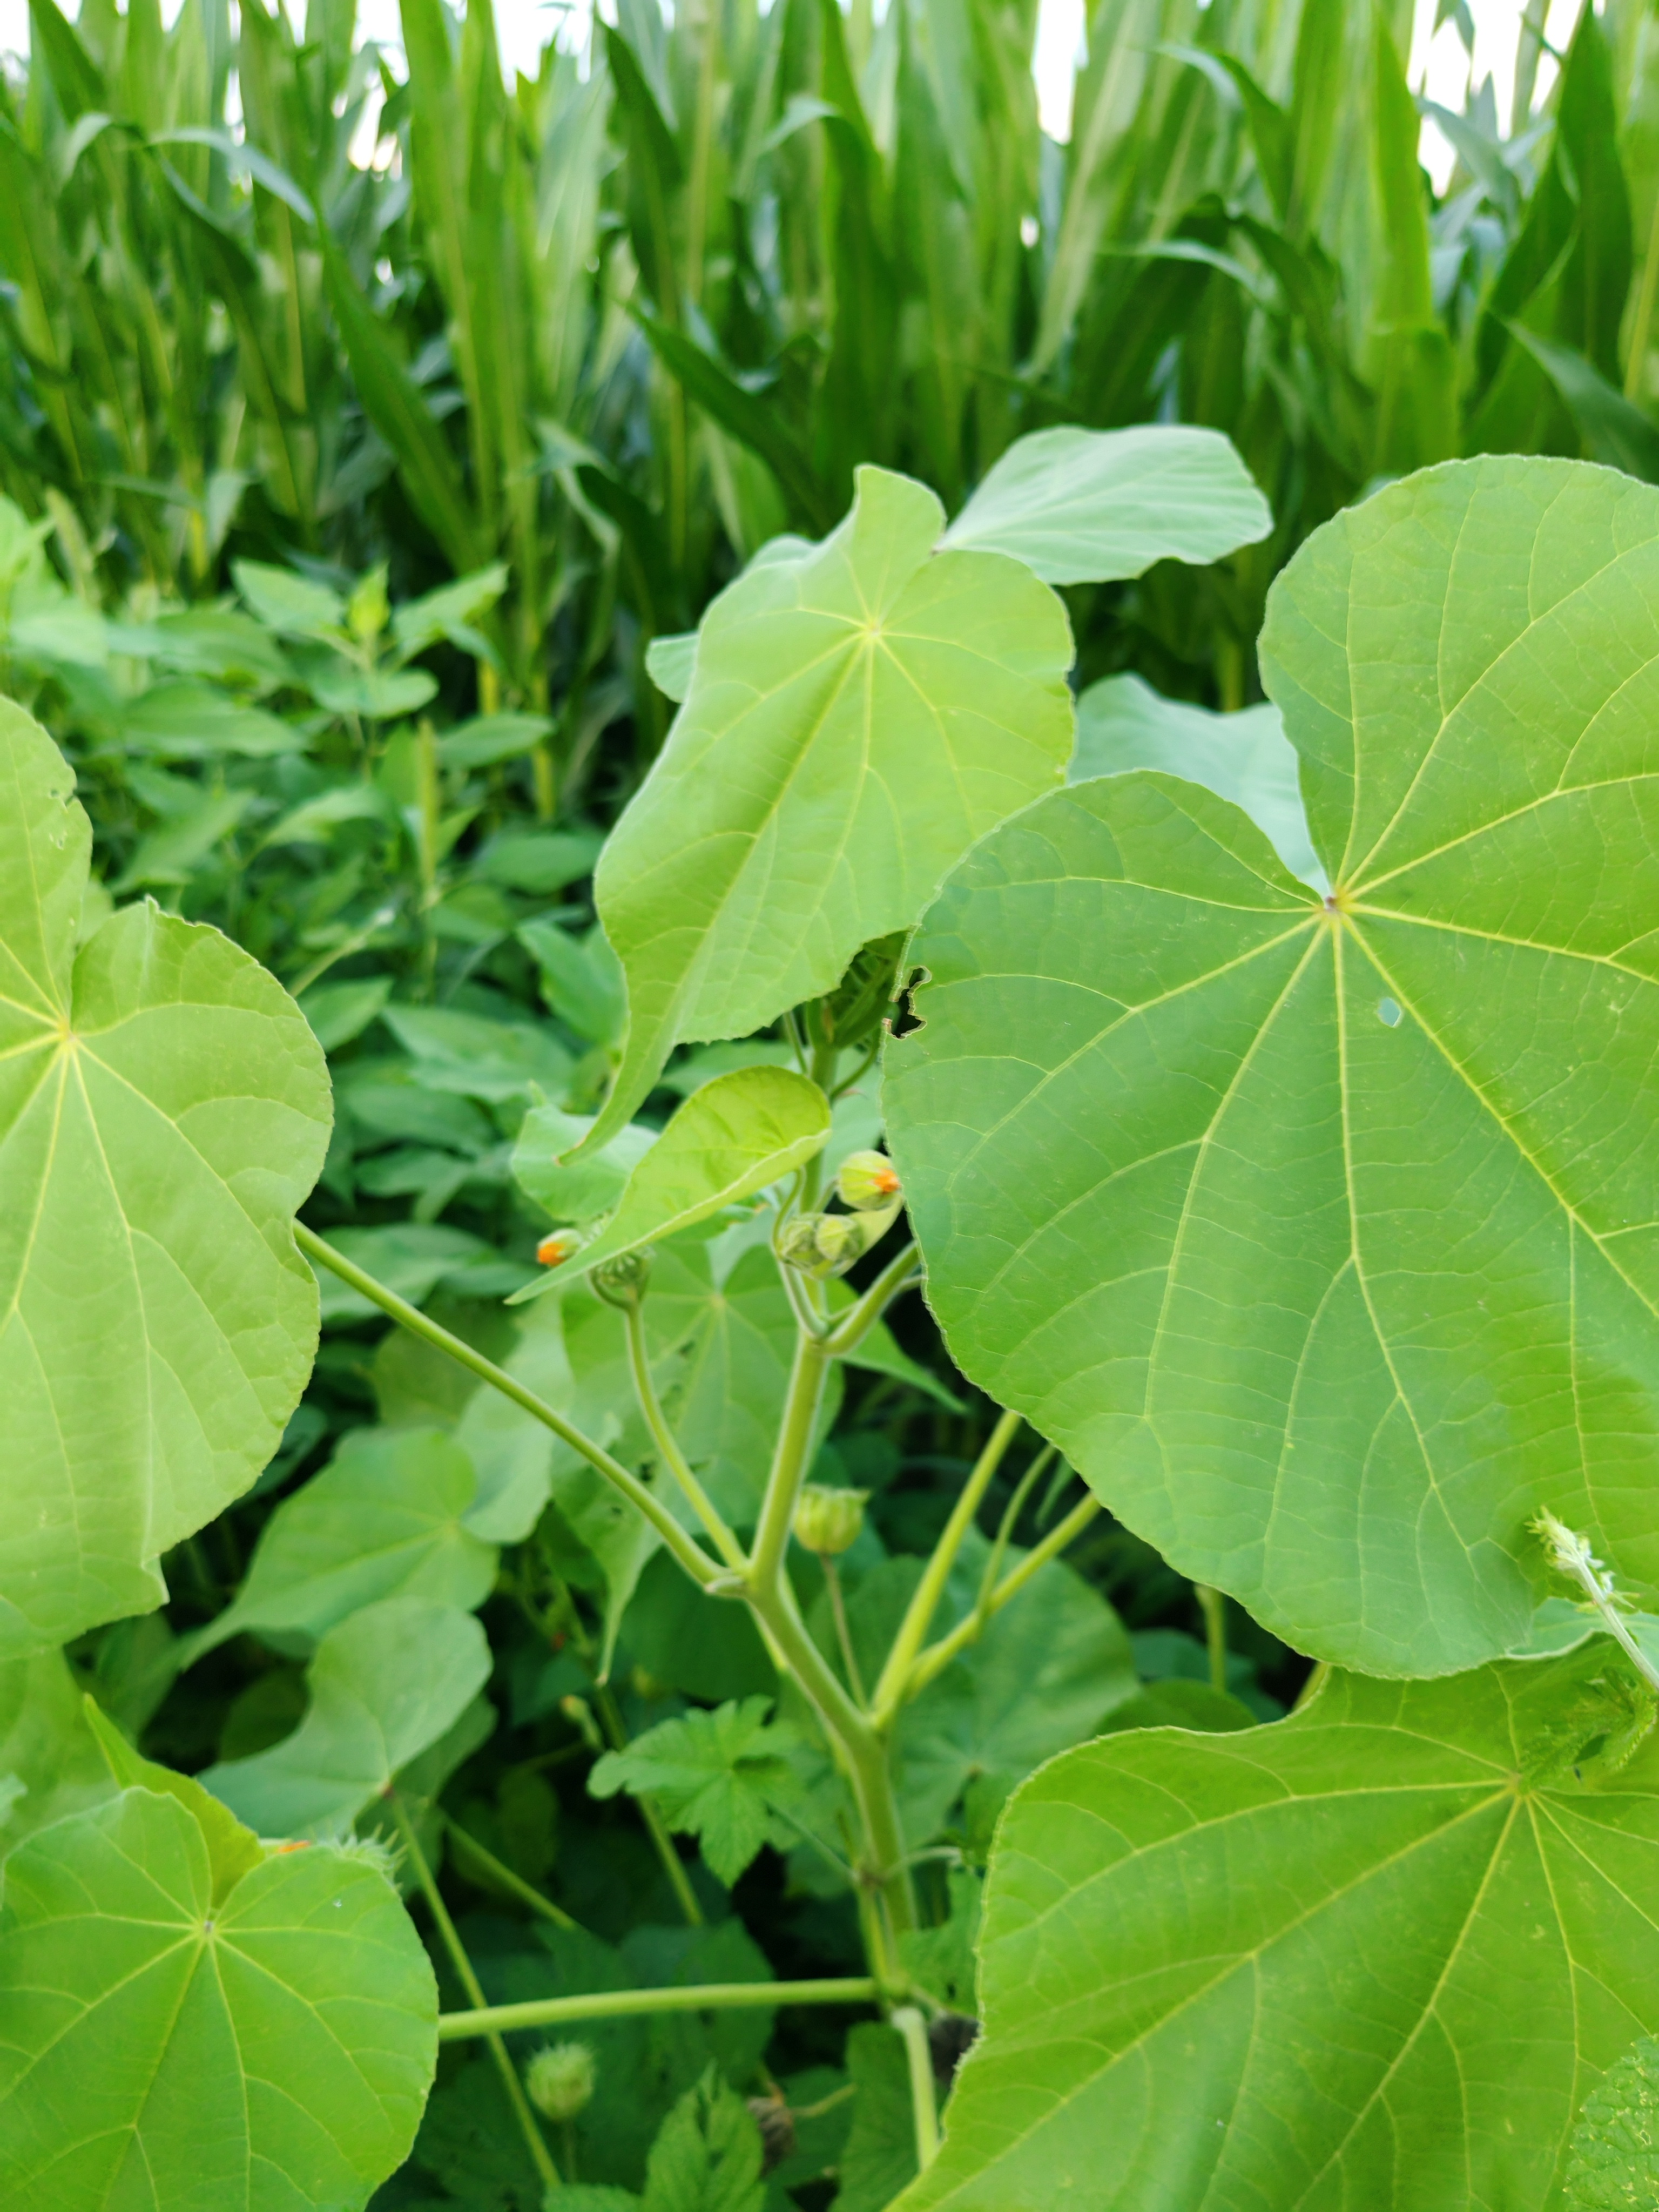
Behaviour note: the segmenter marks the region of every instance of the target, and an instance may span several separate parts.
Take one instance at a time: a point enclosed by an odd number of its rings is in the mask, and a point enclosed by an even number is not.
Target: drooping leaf
[[[836,982],[860,945],[910,924],[951,863],[992,824],[1056,781],[1070,744],[1069,635],[1063,608],[1045,586],[997,555],[933,552],[943,517],[934,495],[910,480],[865,468],[852,514],[821,546],[768,553],[715,600],[699,629],[692,685],[663,751],[605,847],[595,877],[599,912],[626,972],[630,1022],[622,1069],[589,1143],[599,1146],[631,1117],[677,1042],[744,1036]]]
[[[696,656],[696,632],[653,638],[646,653],[646,667],[653,681],[665,696],[678,702],[684,700],[690,687]]]
[[[1081,695],[1078,703],[1078,740],[1067,775],[1072,783],[1139,769],[1160,770],[1201,784],[1242,808],[1266,834],[1291,873],[1323,890],[1328,880],[1311,843],[1299,787],[1297,756],[1285,738],[1280,710],[1270,702],[1227,715],[1158,696],[1137,675],[1107,677]]]
[[[437,1992],[424,1951],[392,1889],[375,1869],[328,1848],[265,1856],[253,1842],[251,1869],[216,1899],[203,1832],[179,1798],[130,1787],[114,1800],[33,1835],[7,1861],[0,1936],[0,1981],[8,2026],[0,2055],[0,2196],[18,2212],[151,2204],[175,2212],[264,2212],[275,2206],[357,2205],[406,2155],[435,2066]]]
[[[609,1797],[622,1790],[653,1798],[670,1828],[696,1836],[709,1868],[728,1886],[736,1881],[769,1838],[774,1825],[771,1806],[791,1800],[798,1790],[787,1755],[798,1739],[789,1723],[769,1722],[770,1699],[755,1697],[660,1723],[621,1750],[605,1753],[589,1772],[588,1787],[594,1796]]]
[[[483,1631],[473,1616],[422,1598],[405,1595],[381,1600],[347,1616],[322,1638],[307,1674],[310,1705],[295,1733],[265,1752],[208,1768],[202,1780],[241,1820],[265,1836],[342,1836],[369,1802],[392,1783],[394,1776],[454,1723],[489,1677],[491,1659]]]
[[[701,1087],[682,1103],[654,1145],[644,1152],[632,1169],[614,1212],[599,1234],[562,1264],[562,1275],[589,1271],[602,1262],[671,1237],[791,1174],[822,1150],[830,1133],[829,1102],[815,1083],[790,1069],[759,1065],[733,1070]],[[524,1296],[537,1296],[555,1285],[551,1274],[527,1288]]]
[[[592,1124],[592,1117],[572,1115],[554,1106],[533,1108],[521,1125],[513,1156],[512,1172],[520,1188],[556,1221],[581,1224],[614,1210],[635,1168],[656,1142],[660,1133],[645,1124],[629,1123],[600,1150],[567,1158],[580,1146]]]
[[[153,1608],[163,1594],[155,1560],[245,1490],[274,1451],[309,1373],[317,1339],[317,1289],[291,1238],[293,1215],[320,1171],[331,1121],[323,1055],[295,1004],[270,975],[211,927],[182,921],[145,903],[120,910],[76,951],[91,836],[69,771],[52,741],[21,709],[0,703],[0,1389],[11,1460],[29,1479],[0,1486],[0,1653],[19,1654],[63,1641],[99,1621]]]
[[[1583,463],[1496,459],[1446,465],[1390,488],[1314,535],[1273,587],[1261,659],[1297,751],[1313,837],[1335,890],[1324,902],[1291,879],[1245,817],[1194,787],[1140,773],[1071,787],[988,837],[956,874],[912,947],[933,980],[915,994],[920,1028],[887,1049],[887,1122],[939,1316],[963,1371],[1054,1439],[1111,1507],[1187,1574],[1226,1589],[1301,1650],[1382,1672],[1449,1672],[1523,1643],[1544,1574],[1529,1519],[1545,1505],[1586,1531],[1639,1597],[1659,1587],[1652,1450],[1659,1432],[1659,1153],[1642,1091],[1659,1033],[1648,883],[1659,840],[1658,677],[1644,608],[1659,583],[1659,493]]]
[[[941,540],[943,547],[999,551],[1023,561],[1050,585],[1133,578],[1164,557],[1205,564],[1267,536],[1273,525],[1270,509],[1230,441],[1217,431],[1188,426],[1143,425],[1113,431],[1092,431],[1068,426],[1035,432],[1016,441],[996,461]]]
[[[1659,1747],[1650,1735],[1626,1765],[1598,1762],[1595,1745],[1632,1692],[1604,1638],[1591,1651],[1536,1665],[1502,1663],[1446,1683],[1399,1685],[1334,1674],[1312,1704],[1281,1723],[1233,1735],[1133,1730],[1066,1754],[1031,1779],[1005,1814],[992,1861],[980,1957],[986,2036],[957,2082],[940,2159],[901,2200],[904,2212],[1044,2212],[1059,2199],[1083,2212],[1190,2212],[1218,2205],[1388,2204],[1399,2212],[1439,2212],[1449,2203],[1534,2212],[1559,2204],[1572,2117],[1599,2075],[1659,2015],[1659,1934],[1645,1905],[1645,1871],[1659,1850]]]
[[[190,1640],[190,1661],[240,1632],[271,1631],[318,1638],[361,1607],[395,1596],[413,1596],[465,1612],[480,1604],[495,1581],[495,1552],[463,1525],[477,1487],[477,1475],[465,1451],[441,1431],[427,1429],[358,1429],[347,1434],[328,1465],[278,1505],[262,1532],[246,1578],[231,1605]]]

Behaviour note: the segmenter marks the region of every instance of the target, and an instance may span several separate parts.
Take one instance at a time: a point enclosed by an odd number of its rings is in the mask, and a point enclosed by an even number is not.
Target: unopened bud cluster
[[[556,2123],[568,2123],[577,2118],[591,2102],[596,2084],[596,2065],[592,2051],[585,2045],[575,2041],[541,2047],[530,2059],[526,2074],[526,2085],[530,2100],[544,2118]]]
[[[648,1249],[625,1253],[600,1264],[594,1269],[591,1283],[596,1292],[608,1303],[616,1305],[631,1305],[642,1297],[647,1285],[651,1267],[651,1254]]]
[[[865,1509],[870,1493],[866,1491],[808,1484],[802,1488],[795,1508],[793,1524],[794,1536],[805,1549],[823,1555],[837,1555],[847,1551],[856,1541],[863,1525]]]
[[[883,1154],[868,1151],[850,1154],[838,1170],[836,1193],[850,1210],[846,1213],[813,1212],[797,1215],[785,1227],[778,1241],[779,1257],[800,1271],[818,1279],[842,1275],[879,1241],[897,1217],[903,1200],[900,1181],[891,1162]]]

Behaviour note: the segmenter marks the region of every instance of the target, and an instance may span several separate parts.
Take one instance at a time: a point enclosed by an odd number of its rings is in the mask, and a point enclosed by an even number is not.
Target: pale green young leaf
[[[0,1856],[38,1828],[76,1812],[109,1795],[113,1786],[108,1765],[88,1724],[82,1695],[62,1650],[49,1650],[28,1658],[0,1662]]]
[[[1644,1089],[1659,1038],[1659,988],[1646,891],[1659,848],[1659,660],[1646,609],[1659,601],[1659,492],[1583,463],[1494,459],[1446,465],[1390,488],[1314,534],[1273,588],[1262,667],[1297,749],[1314,842],[1336,887],[1329,907],[1291,878],[1246,817],[1196,787],[1142,773],[1072,787],[991,836],[961,867],[916,938],[918,1030],[887,1048],[887,1122],[937,1312],[963,1373],[1051,1437],[1116,1512],[1193,1578],[1225,1588],[1304,1651],[1391,1674],[1450,1672],[1523,1643],[1544,1576],[1530,1518],[1545,1505],[1587,1532],[1639,1599],[1659,1587],[1650,1469],[1659,1425],[1659,1158]]]
[[[1133,578],[1162,558],[1206,564],[1266,537],[1273,526],[1271,511],[1230,440],[1214,429],[1150,423],[1108,432],[1065,426],[1036,432],[1017,441],[998,459],[942,538],[942,547],[997,551],[1023,561],[1043,580],[1054,585]]]
[[[605,1753],[588,1774],[589,1792],[603,1799],[623,1791],[653,1799],[671,1829],[696,1836],[709,1869],[729,1887],[744,1870],[772,1834],[772,1807],[796,1796],[799,1787],[787,1758],[798,1738],[790,1723],[769,1722],[770,1699],[754,1696],[708,1711],[696,1709],[648,1729],[621,1751]]]
[[[653,681],[665,696],[678,702],[684,700],[690,688],[696,657],[696,635],[693,632],[654,637],[646,653],[646,668]]]
[[[400,657],[410,659],[445,638],[469,651],[476,651],[480,641],[471,626],[498,601],[507,586],[509,572],[505,563],[496,562],[396,607],[391,623]]]
[[[944,517],[934,495],[911,480],[864,467],[853,513],[823,544],[757,562],[713,603],[698,634],[692,684],[664,750],[604,849],[594,882],[601,919],[627,974],[629,1025],[623,1066],[590,1143],[602,1144],[633,1115],[677,1042],[744,1036],[836,983],[860,945],[911,924],[953,860],[997,821],[1058,781],[1071,741],[1070,632],[1061,604],[1028,572],[996,555],[934,552]]]
[[[343,633],[345,602],[334,589],[292,570],[245,558],[231,564],[237,587],[247,606],[265,629],[280,635],[303,639],[333,638]]]
[[[571,1274],[669,1237],[781,1180],[816,1156],[828,1139],[832,1119],[829,1102],[816,1083],[790,1069],[757,1065],[734,1070],[699,1088],[680,1105],[654,1145],[643,1152],[632,1170],[614,1212],[599,1235],[563,1263],[561,1278],[550,1275],[520,1295],[537,1297]]]
[[[533,1108],[522,1122],[512,1158],[512,1173],[520,1188],[556,1222],[586,1223],[611,1212],[617,1204],[633,1171],[657,1140],[660,1133],[645,1124],[629,1123],[598,1152],[584,1152],[572,1158],[592,1126],[592,1117],[572,1115],[552,1105]]]
[[[1285,738],[1280,710],[1270,701],[1229,715],[1158,696],[1139,676],[1126,674],[1105,678],[1082,694],[1078,703],[1078,740],[1067,775],[1071,783],[1140,769],[1155,769],[1200,783],[1242,808],[1267,836],[1285,865],[1298,878],[1324,890],[1328,879],[1312,846],[1299,787],[1297,756]]]
[[[426,670],[362,668],[337,652],[296,653],[300,678],[318,703],[331,714],[387,719],[415,713],[437,696],[437,682]]]
[[[338,1837],[405,1765],[449,1729],[489,1677],[491,1659],[483,1631],[472,1616],[422,1598],[406,1595],[382,1600],[348,1616],[323,1636],[307,1673],[310,1706],[295,1733],[264,1753],[209,1767],[202,1780],[240,1819],[264,1836]]]
[[[0,2056],[0,2195],[11,2212],[153,2205],[174,2212],[269,2212],[276,2206],[358,2205],[406,2156],[435,2067],[437,1994],[430,1966],[408,1916],[379,1872],[328,1849],[256,1858],[224,1897],[215,1899],[204,1835],[180,1800],[131,1787],[112,1802],[39,1832],[8,1859],[0,1931],[0,1982],[8,2027]]]
[[[465,1612],[480,1604],[494,1583],[496,1553],[463,1524],[477,1489],[477,1475],[464,1449],[433,1429],[357,1429],[345,1436],[327,1467],[282,1501],[264,1527],[245,1581],[232,1603],[191,1640],[187,1664],[236,1633],[270,1632],[317,1638],[365,1606],[394,1596],[416,1597]]]
[[[1659,1745],[1650,1734],[1626,1765],[1598,1761],[1595,1746],[1628,1705],[1605,1639],[1590,1651],[1540,1664],[1502,1663],[1445,1683],[1392,1684],[1337,1674],[1308,1707],[1276,1725],[1222,1735],[1136,1729],[1067,1753],[1030,1779],[1004,1814],[991,1863],[980,1954],[985,2035],[951,2098],[941,2157],[900,2201],[904,2212],[1046,2212],[1059,2200],[1081,2212],[1195,2212],[1223,2205],[1389,2205],[1394,2212],[1441,2212],[1452,2204],[1537,2212],[1559,2205],[1572,2121],[1589,2088],[1659,2014],[1659,1932],[1644,1902],[1659,1840]]]
[[[155,1560],[245,1490],[274,1451],[312,1367],[319,1313],[314,1279],[291,1242],[292,1218],[321,1170],[331,1115],[323,1054],[293,1001],[269,974],[214,930],[137,904],[116,914],[76,952],[90,836],[68,769],[46,734],[20,709],[0,704],[0,1392],[10,1454],[30,1479],[0,1493],[0,1651],[15,1655],[64,1640],[97,1622],[152,1608],[163,1595]]]

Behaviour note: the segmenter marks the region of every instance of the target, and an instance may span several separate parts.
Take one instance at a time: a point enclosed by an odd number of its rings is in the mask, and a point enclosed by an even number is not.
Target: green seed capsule
[[[567,2042],[540,2048],[529,2060],[525,2081],[531,2101],[545,2118],[556,2123],[568,2123],[581,2114],[592,2100],[596,2084],[596,2064],[592,2052],[584,2043]]]
[[[862,1527],[869,1492],[808,1484],[801,1491],[793,1514],[793,1531],[796,1540],[806,1549],[820,1554],[839,1554],[848,1550],[857,1539]]]

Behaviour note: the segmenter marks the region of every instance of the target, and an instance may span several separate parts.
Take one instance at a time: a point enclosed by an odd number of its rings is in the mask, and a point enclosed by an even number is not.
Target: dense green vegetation
[[[1651,2195],[1659,1613],[1655,1527],[1654,605],[1659,603],[1659,15],[1630,0],[1583,15],[1546,100],[1524,33],[1515,112],[1439,116],[1458,166],[1438,197],[1420,171],[1401,0],[1099,0],[1067,147],[1037,130],[1030,4],[638,6],[507,86],[488,6],[405,0],[402,57],[360,47],[349,5],[281,13],[32,0],[33,60],[0,98],[0,2192],[8,2206],[736,2212],[1321,2206],[1602,2208]]]

